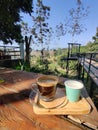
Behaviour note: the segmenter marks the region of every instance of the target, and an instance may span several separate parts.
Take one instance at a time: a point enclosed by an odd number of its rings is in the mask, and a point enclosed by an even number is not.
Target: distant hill
[[[80,47],[80,53],[85,53],[94,52],[98,52],[98,43],[90,43],[92,42],[88,43],[87,45],[83,46]],[[58,50],[48,50],[50,51],[45,50],[44,53],[50,52],[49,53],[51,56],[55,54],[53,53],[57,53],[59,56],[59,52],[61,55],[61,53],[65,53],[65,55],[67,55],[68,49],[69,48],[62,48],[64,49],[59,48]],[[39,50],[34,51],[36,50],[32,50],[31,55],[32,56],[36,56],[37,57],[41,56],[41,51]],[[76,52],[76,48],[73,48],[73,52]]]
[[[81,46],[81,48],[80,52],[87,52],[85,53],[90,52],[98,52],[98,43],[89,43],[85,46]]]

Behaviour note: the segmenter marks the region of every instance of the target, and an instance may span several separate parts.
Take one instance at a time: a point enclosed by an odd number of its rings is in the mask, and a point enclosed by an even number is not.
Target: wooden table
[[[91,113],[87,115],[73,115],[75,116],[69,115],[62,116],[48,115],[39,115],[35,114],[29,100],[29,95],[31,91],[31,89],[32,83],[36,82],[36,78],[42,74],[37,74],[23,71],[19,71],[6,68],[0,68],[0,78],[2,78],[6,81],[4,83],[0,83],[0,130],[74,130],[89,129],[93,128],[94,129],[98,129],[98,113],[96,108],[93,103],[91,99],[88,95],[85,89],[85,87],[82,93],[90,104],[92,108]],[[59,78],[59,82],[64,82],[65,79],[63,78]]]

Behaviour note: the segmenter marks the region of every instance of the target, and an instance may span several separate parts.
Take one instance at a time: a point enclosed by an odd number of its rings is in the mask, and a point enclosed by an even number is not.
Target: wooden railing
[[[77,57],[68,57],[61,60],[67,61],[66,62],[66,74],[68,78],[69,69],[70,70],[69,66],[70,62],[69,62],[70,60],[75,61],[76,59],[78,63],[77,68],[77,78],[82,80],[84,83],[86,79],[86,83],[90,81],[90,84],[88,85],[89,87],[89,94],[92,98],[93,94],[93,90],[96,88],[94,87],[95,85],[98,89],[98,53],[94,53],[96,52],[92,53],[77,53],[75,56]],[[85,78],[85,71],[86,73],[87,76]]]
[[[92,98],[93,94],[94,86],[93,88],[94,84],[97,86],[98,89],[98,53],[82,53],[78,54],[78,78],[81,79],[81,77],[84,82],[85,70],[87,74],[86,80],[87,82],[90,76],[90,88],[89,93]]]
[[[0,46],[0,60],[13,59],[20,59],[20,47],[14,46]]]

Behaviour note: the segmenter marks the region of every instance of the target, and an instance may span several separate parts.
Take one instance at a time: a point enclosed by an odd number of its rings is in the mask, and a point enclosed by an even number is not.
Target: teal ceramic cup
[[[68,80],[64,82],[65,86],[66,94],[67,97],[70,102],[77,102],[80,98],[81,91],[84,86],[84,85],[81,81],[75,80]]]

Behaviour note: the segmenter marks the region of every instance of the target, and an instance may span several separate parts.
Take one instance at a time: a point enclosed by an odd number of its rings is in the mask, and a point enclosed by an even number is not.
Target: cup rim
[[[37,83],[43,86],[44,86],[44,85],[48,87],[48,85],[54,84],[53,85],[58,83],[58,78],[56,76],[44,75],[37,78]],[[43,79],[41,80],[46,79],[54,79],[54,81],[45,83],[45,85],[42,81],[42,84],[39,80]]]
[[[82,89],[84,86],[83,82],[79,80],[70,79],[64,82],[66,88],[67,87],[74,89]],[[71,87],[70,84],[71,86],[70,82],[73,82],[75,85],[76,86],[78,87]],[[79,87],[77,86],[80,85]]]

